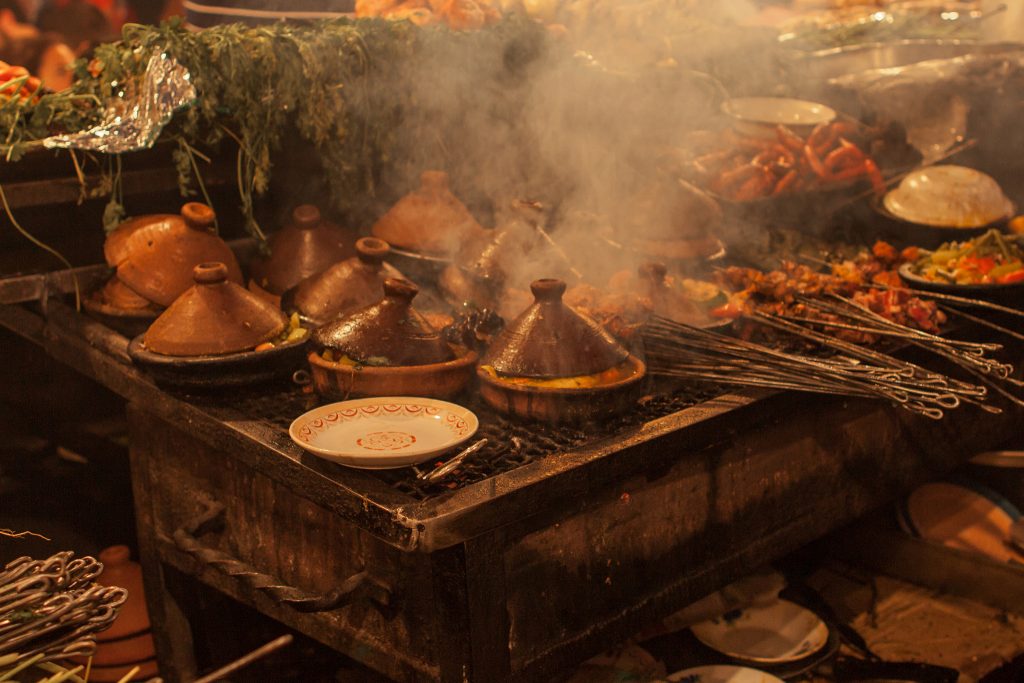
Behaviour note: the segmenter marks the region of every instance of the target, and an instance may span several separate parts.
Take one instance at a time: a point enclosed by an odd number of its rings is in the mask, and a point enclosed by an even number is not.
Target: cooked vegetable
[[[945,243],[934,251],[919,250],[921,254],[911,267],[913,273],[927,280],[938,282],[961,284],[1009,284],[1024,281],[1024,252],[1014,238],[1002,235],[997,229],[991,229],[983,235],[970,241]]]

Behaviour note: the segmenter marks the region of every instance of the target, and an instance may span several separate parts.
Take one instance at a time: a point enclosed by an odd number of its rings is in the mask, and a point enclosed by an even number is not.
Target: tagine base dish
[[[898,270],[899,276],[908,287],[915,289],[995,302],[1018,308],[1024,307],[1024,282],[1001,284],[997,283],[989,284],[962,284],[933,281],[920,276],[913,272],[912,264],[904,263]]]
[[[870,207],[883,224],[884,235],[890,241],[900,245],[913,245],[929,249],[937,247],[944,242],[968,240],[981,235],[993,228],[1001,228],[1006,224],[1008,217],[980,227],[951,227],[916,223],[897,216],[889,211],[878,197],[873,197],[870,201]]]
[[[361,397],[397,396],[417,396],[441,399],[450,398],[460,393],[471,380],[478,357],[474,351],[465,351],[454,360],[431,364],[387,367],[361,366],[325,360],[321,354],[313,351],[307,357],[311,371],[314,387],[318,394],[324,397],[342,399]]]
[[[96,299],[92,295],[82,299],[82,306],[88,315],[124,336],[131,338],[143,334],[160,314],[160,310],[146,309],[124,309],[112,306]]]
[[[340,402],[319,407],[302,415],[290,425],[289,434],[296,444],[315,455],[349,467],[378,470],[399,468],[419,464],[454,448],[471,438],[479,428],[479,421],[472,411],[452,403],[419,397],[388,396]]]
[[[248,351],[219,355],[195,356],[173,356],[152,352],[143,345],[143,336],[139,335],[129,343],[128,352],[133,361],[142,368],[159,384],[191,389],[208,389],[255,384],[289,376],[303,367],[308,337],[295,341],[283,343],[265,351]]]
[[[668,676],[665,681],[672,683],[782,683],[782,679],[768,673],[755,669],[729,665],[709,665],[682,670]]]
[[[518,383],[489,373],[482,369],[477,370],[481,396],[488,405],[499,412],[515,417],[555,424],[562,423],[580,423],[612,416],[625,410],[637,397],[646,373],[646,365],[639,359],[631,354],[623,363],[622,379],[606,384],[583,388],[551,388]]]

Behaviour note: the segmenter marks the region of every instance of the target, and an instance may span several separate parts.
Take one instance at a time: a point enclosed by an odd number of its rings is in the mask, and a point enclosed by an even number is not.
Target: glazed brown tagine
[[[591,319],[569,307],[561,300],[566,288],[565,282],[557,279],[540,279],[530,285],[535,301],[499,335],[485,353],[477,373],[481,383],[481,394],[487,403],[499,411],[516,416],[550,422],[576,422],[608,416],[628,407],[645,373],[645,365]]]
[[[293,209],[290,223],[268,238],[268,255],[257,257],[251,264],[249,286],[251,290],[277,297],[304,280],[322,272],[332,265],[354,254],[355,234],[323,219],[318,207],[305,203]]]
[[[477,357],[474,352],[449,344],[427,320],[411,306],[419,288],[407,280],[388,278],[383,284],[384,297],[377,302],[352,312],[316,330],[311,337],[313,347],[308,356],[316,390],[323,396],[344,398],[362,396],[406,395],[445,398],[453,396],[463,389],[471,378]]]
[[[334,264],[322,272],[305,279],[282,296],[282,309],[297,311],[302,318],[317,326],[322,325],[339,316],[367,306],[379,300],[384,281],[390,278],[403,278],[402,273],[384,261],[391,249],[385,241],[368,236],[357,241],[355,247],[357,255]]]

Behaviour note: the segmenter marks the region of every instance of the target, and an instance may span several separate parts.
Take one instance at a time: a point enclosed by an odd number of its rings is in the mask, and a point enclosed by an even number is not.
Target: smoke
[[[749,2],[709,3],[711,19],[693,15],[694,3],[665,0],[661,2],[568,2],[555,20],[573,21],[571,42],[530,21],[514,20],[476,34],[440,32],[420,47],[417,60],[396,79],[411,104],[404,109],[381,184],[394,189],[396,198],[416,187],[421,170],[436,169],[448,171],[454,193],[466,203],[485,227],[500,228],[501,208],[516,198],[538,200],[549,209],[546,226],[561,251],[538,239],[529,249],[514,250],[502,265],[514,287],[524,288],[532,277],[561,276],[573,280],[577,271],[594,284],[602,285],[610,274],[649,259],[628,248],[639,237],[693,236],[715,226],[698,225],[677,210],[676,189],[660,163],[667,150],[684,144],[690,131],[713,125],[725,94],[756,91],[762,68],[774,68],[769,60],[752,60],[748,55],[767,43],[760,32],[739,31],[730,22],[750,10]]]

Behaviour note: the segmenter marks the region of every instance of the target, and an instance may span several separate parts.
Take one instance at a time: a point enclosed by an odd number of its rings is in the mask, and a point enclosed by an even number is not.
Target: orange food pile
[[[884,180],[876,163],[856,144],[849,139],[856,131],[856,124],[845,122],[818,125],[805,139],[783,126],[777,126],[775,138],[746,137],[728,129],[722,137],[723,148],[695,158],[693,165],[707,189],[724,198],[735,201],[748,201],[765,197],[822,189],[860,179],[868,179],[878,193],[885,192]]]
[[[431,25],[443,23],[456,30],[473,30],[498,21],[501,17],[501,12],[487,0],[356,0],[356,17],[380,17],[397,20],[408,20],[419,26]]]
[[[25,67],[10,65],[0,59],[0,96],[10,99],[15,98],[38,99],[38,92],[41,86],[41,79],[31,75]]]

